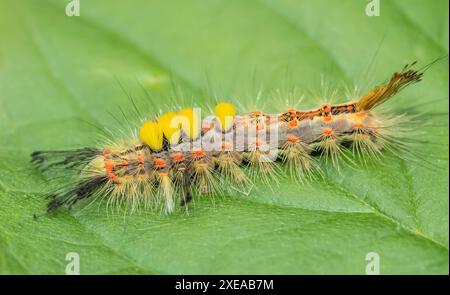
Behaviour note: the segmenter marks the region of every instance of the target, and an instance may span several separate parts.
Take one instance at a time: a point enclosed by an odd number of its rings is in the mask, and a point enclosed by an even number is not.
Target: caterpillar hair
[[[318,170],[317,157],[324,157],[334,164],[349,150],[354,157],[369,157],[379,159],[387,151],[407,150],[406,146],[398,139],[399,133],[396,128],[405,117],[401,114],[387,118],[376,113],[375,109],[406,87],[421,80],[424,70],[413,70],[415,63],[406,66],[399,72],[395,72],[386,83],[375,87],[356,100],[338,104],[324,104],[316,108],[307,110],[288,108],[283,112],[272,114],[256,111],[239,115],[234,105],[228,102],[221,102],[214,107],[215,115],[202,119],[199,109],[186,108],[180,111],[166,113],[153,120],[147,120],[135,129],[138,136],[131,141],[111,142],[101,147],[90,147],[61,151],[36,151],[31,154],[31,161],[42,171],[59,170],[73,175],[68,185],[58,185],[58,179],[51,180],[58,187],[47,195],[51,198],[46,211],[52,212],[62,206],[70,207],[82,200],[106,199],[108,205],[120,206],[124,204],[130,205],[133,210],[142,205],[146,208],[161,208],[167,213],[173,213],[177,203],[186,208],[193,195],[211,196],[222,193],[230,187],[238,188],[253,185],[257,179],[270,184],[276,180],[283,165],[287,168],[288,174],[297,180],[313,179]],[[326,169],[333,169],[328,164]]]

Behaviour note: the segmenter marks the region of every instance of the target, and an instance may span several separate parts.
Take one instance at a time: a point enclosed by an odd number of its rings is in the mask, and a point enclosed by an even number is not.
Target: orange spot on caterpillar
[[[297,143],[299,139],[297,136],[293,135],[289,135],[287,138],[288,141],[292,143]]]
[[[196,149],[191,152],[192,156],[195,158],[201,158],[205,156],[205,153],[203,149],[199,148],[200,149]]]
[[[298,115],[295,109],[290,108],[290,109],[287,110],[287,112],[290,118],[294,119],[298,117]]]
[[[172,158],[175,163],[179,163],[184,161],[185,158],[184,157],[183,153],[179,152],[176,152],[172,154]]]
[[[322,121],[326,123],[332,122],[333,121],[333,117],[331,116],[326,116],[322,118]]]
[[[106,157],[110,155],[111,153],[111,151],[110,150],[105,148],[106,149],[101,150],[103,151],[101,152],[104,157]]]
[[[113,173],[112,173],[108,176],[109,178],[110,179],[115,182],[118,183],[119,179],[119,176]]]
[[[224,140],[221,144],[221,147],[222,151],[231,151],[233,147],[233,144],[229,142],[225,141]]]
[[[326,127],[322,129],[322,132],[324,136],[331,136],[333,134],[333,130],[331,128],[327,127]]]
[[[206,133],[211,130],[214,126],[214,124],[210,123],[212,124],[204,123],[202,121],[201,132],[202,135]]]
[[[323,112],[326,114],[331,112],[331,109],[329,105],[324,105],[323,108]]]
[[[163,168],[166,167],[166,163],[165,159],[161,158],[156,158],[155,157],[154,162],[155,167],[159,168]]]
[[[355,121],[357,122],[354,122],[354,127],[355,129],[359,129],[363,127],[363,123],[359,121]]]
[[[261,147],[263,145],[263,141],[257,138],[256,140],[255,138],[255,146],[257,147]]]
[[[115,162],[111,161],[106,161],[105,164],[105,168],[106,174],[110,174],[112,172],[116,165]]]
[[[264,124],[257,124],[256,127],[257,130],[259,131],[264,129],[265,128]]]
[[[144,163],[144,158],[142,153],[140,152],[138,152],[136,156],[137,156],[137,161],[140,163]]]
[[[298,122],[297,120],[293,120],[288,122],[289,127],[293,128],[297,127],[298,123]]]
[[[360,113],[357,113],[354,115],[358,118],[362,118],[361,119],[366,117],[367,116],[366,113],[362,112],[358,112]]]

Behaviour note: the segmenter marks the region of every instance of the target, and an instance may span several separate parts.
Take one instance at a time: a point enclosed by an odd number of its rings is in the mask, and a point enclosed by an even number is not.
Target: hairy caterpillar
[[[215,115],[202,120],[199,112],[189,109],[166,113],[153,120],[144,121],[139,129],[139,137],[128,143],[112,143],[100,148],[89,147],[64,151],[37,151],[32,153],[32,162],[42,171],[53,169],[73,170],[78,172],[69,186],[62,186],[49,195],[52,199],[48,204],[48,213],[64,205],[70,207],[81,200],[105,198],[110,205],[131,204],[132,209],[142,205],[146,207],[162,207],[166,213],[172,213],[177,202],[186,207],[194,194],[202,195],[219,194],[230,187],[239,187],[247,185],[255,179],[261,179],[269,183],[275,178],[279,165],[286,165],[290,175],[299,180],[311,178],[317,169],[316,156],[325,157],[335,164],[348,148],[357,156],[379,158],[384,150],[401,149],[405,147],[396,139],[395,127],[402,116],[395,116],[390,119],[381,118],[373,110],[407,86],[421,80],[424,70],[412,70],[413,63],[394,73],[386,83],[372,89],[357,100],[339,104],[325,104],[317,108],[308,110],[289,109],[277,114],[269,114],[259,111],[238,115],[234,106],[230,103],[222,102],[215,106]]]

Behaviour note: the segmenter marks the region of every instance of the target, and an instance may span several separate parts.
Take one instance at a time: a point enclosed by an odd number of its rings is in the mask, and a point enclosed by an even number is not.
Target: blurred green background
[[[93,124],[113,129],[122,128],[110,114],[120,114],[119,108],[128,109],[131,103],[118,86],[117,79],[138,100],[145,96],[138,82],[150,93],[155,106],[142,111],[150,114],[169,108],[168,97],[201,105],[220,99],[236,99],[246,106],[281,110],[277,96],[287,97],[294,86],[305,96],[303,107],[310,107],[329,92],[324,86],[338,90],[343,100],[346,87],[356,84],[364,89],[384,81],[404,64],[418,60],[422,66],[448,53],[448,1],[381,0],[381,16],[367,17],[365,11],[368,1],[356,0],[335,1],[263,0],[154,1],[80,0],[81,17],[66,17],[64,0],[0,0],[0,274],[65,274],[67,252],[79,252],[81,274],[145,273],[150,274],[365,274],[367,252],[379,252],[381,274],[448,274],[448,57],[428,69],[422,82],[404,91],[388,104],[393,113],[409,106],[417,113],[429,112],[429,125],[423,127],[423,139],[432,142],[415,147],[436,167],[431,169],[423,165],[390,157],[382,164],[366,169],[343,168],[341,174],[327,169],[325,180],[303,187],[284,179],[273,191],[262,185],[249,196],[231,195],[214,201],[196,198],[188,216],[178,212],[173,217],[144,211],[126,218],[108,216],[103,205],[44,215],[46,179],[29,165],[29,152],[38,149],[59,149],[95,145],[101,141]],[[256,96],[262,87],[264,91],[257,104]]]

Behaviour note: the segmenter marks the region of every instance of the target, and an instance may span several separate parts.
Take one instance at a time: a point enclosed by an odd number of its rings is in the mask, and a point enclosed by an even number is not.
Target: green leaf
[[[114,130],[128,127],[117,123],[110,113],[120,114],[119,108],[130,109],[130,102],[117,85],[120,80],[135,98],[144,97],[136,77],[151,94],[157,108],[168,108],[167,97],[174,93],[170,80],[175,80],[178,99],[191,100],[199,104],[213,103],[213,98],[240,98],[244,105],[262,108],[255,100],[260,85],[265,89],[260,100],[268,109],[280,106],[273,93],[279,88],[282,94],[294,85],[305,95],[304,107],[314,106],[323,91],[320,80],[323,74],[329,86],[343,92],[345,87],[356,83],[366,89],[383,81],[405,64],[417,60],[423,65],[448,53],[448,1],[434,1],[432,6],[425,0],[381,1],[381,15],[373,18],[365,15],[367,1],[229,0],[188,1],[104,0],[81,1],[81,17],[65,16],[66,1],[34,1],[2,0],[0,7],[0,273],[63,274],[68,263],[65,259],[67,252],[79,253],[81,274],[129,273],[178,274],[256,273],[264,274],[365,274],[366,253],[378,252],[381,274],[448,274],[449,220],[448,209],[448,58],[433,65],[425,74],[423,81],[399,94],[386,106],[394,113],[411,106],[416,113],[429,112],[428,124],[423,123],[423,140],[430,143],[418,145],[412,152],[424,154],[431,167],[420,160],[413,162],[391,156],[371,168],[342,167],[341,173],[329,168],[324,179],[307,187],[283,179],[272,191],[262,185],[248,196],[237,194],[214,200],[196,198],[188,216],[179,212],[171,216],[142,211],[129,217],[107,215],[103,204],[45,215],[46,179],[29,165],[29,154],[34,150],[68,148],[95,145],[102,140],[93,124]],[[150,107],[140,110],[149,115],[158,111]]]

